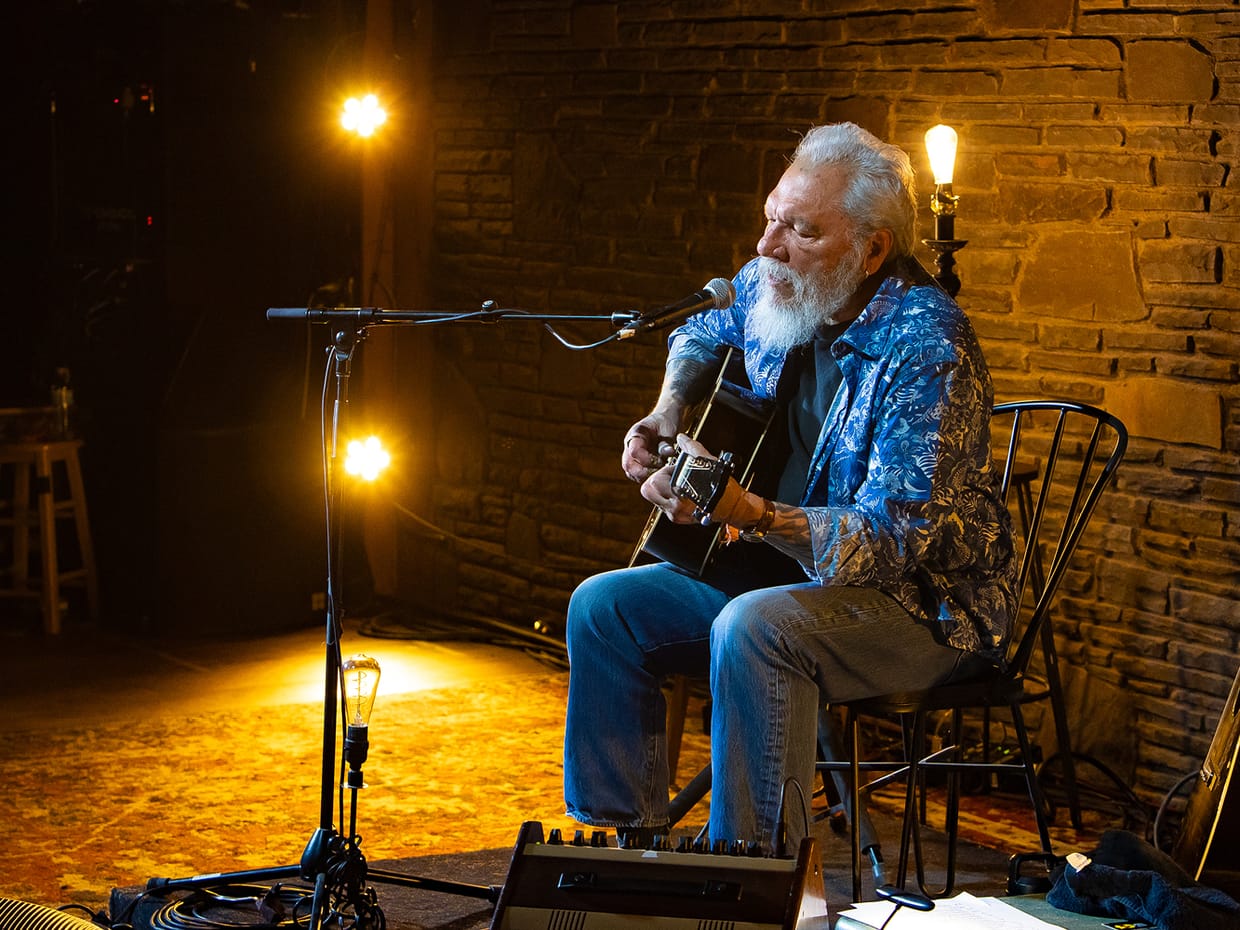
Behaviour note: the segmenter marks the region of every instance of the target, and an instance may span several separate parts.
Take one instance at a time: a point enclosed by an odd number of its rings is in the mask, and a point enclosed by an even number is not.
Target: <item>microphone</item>
[[[725,309],[731,306],[735,299],[735,289],[728,279],[717,277],[708,282],[702,289],[677,302],[645,314],[630,322],[619,331],[617,338],[624,339],[642,333],[675,325],[696,314],[710,309]]]

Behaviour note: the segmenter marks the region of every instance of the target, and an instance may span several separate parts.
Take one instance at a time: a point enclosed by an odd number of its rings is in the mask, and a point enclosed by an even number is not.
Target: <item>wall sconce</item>
[[[954,298],[959,291],[961,283],[953,269],[955,264],[953,253],[964,247],[968,241],[956,239],[954,226],[958,197],[951,192],[958,139],[957,133],[949,126],[938,124],[925,133],[925,143],[935,183],[935,190],[930,202],[935,219],[935,234],[933,239],[926,239],[922,242],[936,252],[936,264],[939,270],[935,277],[943,288]]]

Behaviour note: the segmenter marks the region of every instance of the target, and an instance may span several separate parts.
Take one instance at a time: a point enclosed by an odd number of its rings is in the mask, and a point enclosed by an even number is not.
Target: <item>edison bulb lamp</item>
[[[375,701],[380,675],[380,667],[376,660],[363,654],[357,654],[342,662],[341,670],[346,720],[346,733],[343,753],[349,766],[347,785],[352,788],[364,787],[361,774],[361,768],[368,754],[368,728]]]
[[[954,167],[958,142],[958,136],[955,130],[948,126],[939,123],[925,133],[925,142],[934,179],[936,184],[951,184],[953,180]]]
[[[951,193],[958,141],[957,132],[949,126],[938,124],[925,133],[925,143],[936,187],[931,199],[931,208],[935,218],[935,240],[951,240],[955,238],[954,221],[958,198]]]
[[[953,299],[959,292],[961,281],[955,270],[954,253],[965,246],[968,242],[956,238],[955,219],[958,197],[953,194],[952,187],[958,140],[956,130],[940,123],[925,133],[925,143],[935,183],[935,190],[929,203],[935,218],[934,237],[922,242],[935,252],[938,272],[934,277]]]

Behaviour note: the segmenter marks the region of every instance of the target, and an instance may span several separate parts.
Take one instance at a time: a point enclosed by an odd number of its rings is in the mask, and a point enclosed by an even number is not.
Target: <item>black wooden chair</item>
[[[1044,855],[1052,854],[1045,804],[1038,783],[1036,762],[1024,720],[1022,705],[1049,695],[1044,681],[1032,681],[1028,675],[1034,654],[1050,640],[1049,616],[1060,586],[1097,505],[1125,453],[1127,430],[1116,417],[1095,407],[1066,401],[1036,400],[996,405],[991,430],[997,438],[1000,424],[1010,423],[1000,488],[1006,502],[1015,473],[1032,459],[1039,463],[1039,476],[1028,487],[1030,510],[1022,514],[1025,539],[1018,580],[1021,597],[1018,625],[1005,669],[983,679],[946,685],[924,691],[890,694],[843,704],[847,760],[833,759],[830,748],[818,769],[825,773],[843,772],[849,793],[847,809],[864,813],[863,797],[895,777],[904,780],[905,794],[900,851],[896,872],[896,886],[905,886],[911,851],[921,893],[934,897],[950,894],[954,886],[961,776],[965,773],[1015,773],[1024,777]],[[940,890],[927,888],[921,840],[926,773],[947,772],[945,830],[947,838],[946,882]],[[962,722],[966,711],[989,712],[1004,708],[1011,716],[1019,750],[1013,761],[966,761],[962,745]],[[904,759],[896,762],[863,762],[859,723],[862,717],[898,718],[903,736]],[[864,816],[850,816],[854,899],[860,900],[862,859],[875,856],[877,839],[864,837]],[[951,744],[926,755],[928,719],[945,711],[950,717]],[[863,783],[864,772],[884,772],[879,777]]]
[[[1023,704],[1048,697],[1058,702],[1057,688],[1029,677],[1031,660],[1039,649],[1052,673],[1055,659],[1049,617],[1060,585],[1096,507],[1125,452],[1128,432],[1116,417],[1096,407],[1065,401],[1035,400],[996,405],[993,412],[992,437],[1006,436],[1005,448],[995,450],[1002,472],[1000,490],[1005,504],[1015,485],[1019,486],[1019,516],[1024,538],[1019,575],[1018,633],[1013,638],[1005,669],[985,678],[922,691],[878,696],[843,704],[845,748],[838,746],[838,734],[829,727],[821,728],[819,772],[835,781],[850,826],[854,901],[861,899],[862,862],[868,858],[878,884],[885,881],[879,842],[869,822],[864,800],[872,791],[897,779],[906,784],[896,886],[905,887],[910,852],[914,858],[919,889],[930,897],[950,894],[954,886],[961,773],[1017,773],[1025,779],[1044,855],[1052,852],[1045,806],[1038,783],[1035,760],[1022,713]],[[920,831],[924,818],[926,772],[948,771],[946,815],[947,852],[946,881],[942,889],[927,889]],[[1015,761],[991,762],[988,746],[981,762],[965,761],[960,737],[965,711],[982,712],[988,722],[990,711],[1005,708],[1010,713],[1019,747]],[[863,761],[860,740],[861,718],[894,718],[900,722],[904,757],[895,761]],[[709,766],[692,779],[670,802],[671,823],[676,824],[710,789]],[[928,720],[945,712],[950,716],[952,744],[925,755],[913,748],[926,746]],[[1065,720],[1059,741],[1066,744]],[[877,775],[863,782],[862,773]]]

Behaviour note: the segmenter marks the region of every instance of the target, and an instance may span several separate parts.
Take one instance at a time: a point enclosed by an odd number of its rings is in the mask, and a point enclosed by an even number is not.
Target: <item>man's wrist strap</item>
[[[775,515],[774,501],[763,499],[763,513],[757,522],[749,528],[740,530],[740,539],[751,542],[759,542],[763,540],[772,526]]]

